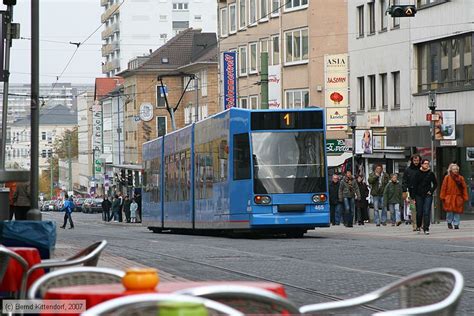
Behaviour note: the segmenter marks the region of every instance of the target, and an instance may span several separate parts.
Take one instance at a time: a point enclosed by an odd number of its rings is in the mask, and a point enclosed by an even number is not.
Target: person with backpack
[[[67,193],[65,196],[63,207],[62,206],[61,211],[65,211],[64,222],[63,226],[59,227],[63,229],[67,228],[66,227],[67,221],[69,219],[70,228],[68,229],[74,229],[74,224],[72,218],[72,212],[74,211],[75,205],[73,201],[73,197],[68,197]]]

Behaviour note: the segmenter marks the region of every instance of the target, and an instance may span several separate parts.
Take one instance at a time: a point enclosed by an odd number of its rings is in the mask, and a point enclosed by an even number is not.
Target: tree
[[[68,155],[68,145],[71,145],[71,158],[78,158],[78,129],[79,128],[75,127],[71,130],[66,130],[60,138],[56,139],[53,145],[54,152],[58,155],[60,159],[65,159],[69,158]]]

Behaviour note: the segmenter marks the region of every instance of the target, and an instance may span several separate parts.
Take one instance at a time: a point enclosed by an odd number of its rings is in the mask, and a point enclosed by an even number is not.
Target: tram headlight
[[[271,203],[271,199],[270,196],[262,195],[256,195],[254,198],[254,202],[257,204],[269,204]]]
[[[312,196],[312,201],[315,203],[319,203],[324,202],[328,199],[327,198],[325,194],[316,194]]]

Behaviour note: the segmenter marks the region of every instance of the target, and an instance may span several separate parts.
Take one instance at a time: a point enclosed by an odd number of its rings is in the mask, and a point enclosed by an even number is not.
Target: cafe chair
[[[410,275],[381,288],[364,295],[354,298],[333,302],[308,305],[302,306],[299,310],[301,314],[317,315],[321,314],[328,315],[332,315],[354,313],[355,309],[363,305],[370,304],[382,299],[387,303],[391,302],[397,306],[386,311],[379,312],[372,315],[382,316],[405,315],[436,315],[442,316],[455,315],[458,304],[462,294],[464,283],[463,276],[456,270],[449,268],[435,268],[421,271]],[[398,298],[398,300],[393,300],[393,298]]]
[[[31,267],[28,271],[27,277],[32,274],[35,270],[40,269],[62,268],[67,267],[84,265],[82,266],[97,266],[99,259],[100,255],[103,250],[107,245],[107,240],[102,240],[104,241],[96,242],[71,257],[63,259],[52,259],[42,260],[41,263],[35,265]]]
[[[202,286],[181,290],[174,293],[178,294],[189,295],[197,297],[201,297],[213,300],[227,305],[240,311],[245,314],[253,314],[258,315],[267,314],[299,314],[299,310],[296,306],[286,299],[270,291],[263,289],[248,286],[238,285],[211,285],[209,286]]]
[[[243,316],[244,314],[230,307],[218,302],[203,298],[174,294],[140,294],[122,297],[107,301],[91,308],[80,314],[83,316],[103,316],[107,315],[122,316],[132,316],[136,315],[145,316],[151,315],[154,316],[159,315],[160,309],[160,303],[167,303],[171,302],[189,304],[202,304],[207,309],[208,315],[220,315]]]
[[[44,297],[49,288],[82,285],[107,284],[121,283],[125,273],[124,271],[109,268],[95,267],[72,267],[70,268],[66,268],[54,271],[44,275],[33,283],[28,291],[27,299],[39,299]]]
[[[23,299],[25,297],[24,294],[26,290],[27,280],[28,262],[22,257],[13,251],[7,248],[0,244],[0,282],[2,281],[7,269],[10,260],[14,260],[19,263],[23,270],[21,282],[20,291],[16,293],[19,299]]]

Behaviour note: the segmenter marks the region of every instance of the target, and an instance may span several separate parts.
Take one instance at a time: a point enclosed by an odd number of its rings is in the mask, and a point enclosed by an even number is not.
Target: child
[[[130,205],[130,222],[132,223],[136,223],[136,217],[138,206],[138,205],[135,200],[136,199],[132,199],[132,201]]]

